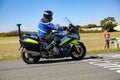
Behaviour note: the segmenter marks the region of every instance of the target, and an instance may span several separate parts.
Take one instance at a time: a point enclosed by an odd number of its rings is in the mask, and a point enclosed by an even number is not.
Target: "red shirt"
[[[104,38],[105,40],[109,40],[110,36],[110,34],[106,29],[104,32]]]

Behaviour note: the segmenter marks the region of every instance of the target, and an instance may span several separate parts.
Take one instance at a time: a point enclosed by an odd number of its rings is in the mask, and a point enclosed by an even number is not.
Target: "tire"
[[[33,64],[38,62],[40,58],[40,56],[31,56],[31,54],[21,51],[21,56],[24,62],[28,64]]]
[[[84,58],[86,54],[86,49],[85,45],[81,42],[77,45],[74,45],[72,48],[70,55],[71,56],[73,60],[80,60]]]

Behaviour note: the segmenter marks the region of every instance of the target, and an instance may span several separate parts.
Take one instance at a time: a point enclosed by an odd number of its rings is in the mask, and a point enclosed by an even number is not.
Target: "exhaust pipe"
[[[41,56],[41,53],[33,51],[30,51],[25,49],[22,51],[30,54],[33,56]]]

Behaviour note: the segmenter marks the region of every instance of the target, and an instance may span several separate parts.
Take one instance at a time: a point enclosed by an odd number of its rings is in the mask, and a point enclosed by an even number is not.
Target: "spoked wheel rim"
[[[36,63],[39,61],[40,57],[41,56],[33,56],[30,54],[26,52],[22,52],[21,56],[22,56],[23,61],[27,63],[27,64],[31,64]]]
[[[81,43],[77,45],[74,45],[71,51],[71,55],[72,59],[76,60],[80,60],[83,59],[86,54],[86,46],[85,48],[84,44]]]
[[[72,50],[72,54],[76,57],[78,57],[82,56],[84,51],[82,47],[81,46],[77,46],[75,50],[73,52]]]
[[[24,55],[24,56],[26,59],[27,60],[32,62],[34,60],[32,56],[31,55],[31,54],[25,52]]]

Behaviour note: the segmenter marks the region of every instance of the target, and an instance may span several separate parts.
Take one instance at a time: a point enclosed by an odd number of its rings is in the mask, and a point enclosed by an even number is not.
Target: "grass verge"
[[[87,54],[94,54],[107,53],[118,53],[119,52],[120,54],[120,48],[116,48],[118,49],[112,49],[100,50],[92,50],[87,52]]]
[[[110,49],[106,50],[104,50],[104,44],[103,33],[83,33],[79,34],[81,35],[81,43],[82,41],[85,45],[87,49],[87,54],[93,54],[108,53],[117,53],[119,52],[120,54],[120,48],[117,49],[113,46],[115,45],[110,44]],[[0,60],[16,59],[20,59],[21,58],[20,54],[21,55],[19,50],[18,50],[20,45],[19,44],[19,38],[17,37],[0,37]],[[120,39],[120,32],[114,32],[110,33],[111,35],[111,37],[119,37]]]
[[[16,56],[8,55],[9,56],[1,55],[0,56],[0,60],[8,60],[17,59],[21,59],[21,56],[20,55]]]

